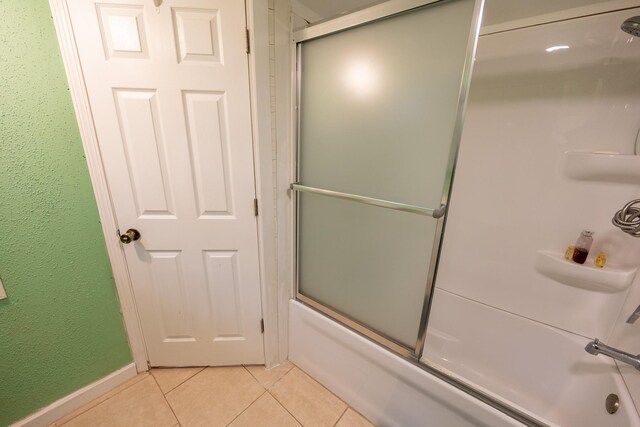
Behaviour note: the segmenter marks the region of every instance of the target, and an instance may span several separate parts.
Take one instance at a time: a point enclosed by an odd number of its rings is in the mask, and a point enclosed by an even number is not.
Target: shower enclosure
[[[297,202],[297,298],[405,356],[419,359],[425,335],[428,308],[462,123],[462,119],[478,30],[482,1],[470,0],[389,2],[350,19],[336,20],[301,31],[297,36],[297,181],[292,186]]]
[[[296,86],[296,175],[291,186],[295,204],[297,301],[291,302],[291,359],[380,425],[433,425],[433,416],[440,417],[436,425],[528,425],[533,426],[586,425],[639,426],[640,422],[633,399],[639,383],[634,369],[584,351],[595,338],[635,354],[632,325],[615,326],[636,310],[640,289],[635,280],[640,243],[613,228],[609,219],[622,202],[636,197],[638,157],[632,145],[637,132],[640,67],[636,36],[624,27],[633,24],[640,11],[586,7],[526,21],[514,21],[483,27],[463,131],[461,126],[482,4],[473,1],[451,0],[436,2],[393,1],[306,28],[295,34]],[[562,254],[584,227],[596,231],[593,253],[583,267],[565,260]],[[610,259],[604,269],[592,266],[599,251]],[[383,346],[404,357],[390,357]]]

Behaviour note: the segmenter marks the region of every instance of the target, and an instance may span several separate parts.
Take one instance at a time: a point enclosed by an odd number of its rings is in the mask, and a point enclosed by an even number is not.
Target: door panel
[[[201,61],[221,63],[221,53],[219,32],[218,11],[210,9],[199,9],[173,8],[173,16],[179,62],[186,61]]]
[[[74,30],[112,199],[121,231],[132,227],[140,231],[142,238],[124,247],[151,365],[160,366],[217,365],[263,362],[256,218],[252,209],[255,196],[249,96],[248,64],[245,49],[245,26],[244,3],[233,0],[167,0],[157,9],[150,0],[122,0],[105,3],[83,0],[68,0]]]
[[[157,91],[153,90],[136,90],[114,89],[114,95],[116,108],[127,169],[133,194],[133,199],[138,217],[148,217],[167,215],[173,216],[171,188],[166,181],[168,177],[163,134],[160,122]]]
[[[193,340],[194,335],[185,294],[187,293],[182,272],[182,260],[180,251],[149,251],[153,289],[154,293],[157,297],[157,302],[165,340],[188,339]]]
[[[96,7],[98,15],[104,50],[106,59],[114,58],[144,58],[148,57],[148,49],[143,18],[143,7],[136,5],[121,5],[97,4]]]
[[[229,180],[228,174],[230,167],[228,160],[229,145],[226,138],[227,118],[224,93],[208,92],[183,92],[184,108],[188,125],[188,139],[197,195],[198,215],[202,216],[211,215],[232,215],[232,206],[231,193],[228,188]]]
[[[212,290],[210,297],[210,304],[215,317],[212,339],[216,341],[235,340],[243,338],[241,317],[240,294],[238,282],[238,260],[237,253],[233,251],[205,251],[204,255],[207,272],[208,287]]]

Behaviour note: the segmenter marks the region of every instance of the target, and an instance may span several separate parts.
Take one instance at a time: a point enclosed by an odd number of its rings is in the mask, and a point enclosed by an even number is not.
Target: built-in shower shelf
[[[564,152],[564,174],[573,179],[583,180],[626,183],[640,183],[640,155],[603,153],[593,152]]]
[[[564,254],[556,253],[551,251],[541,250],[536,253],[535,268],[542,274],[556,281],[569,286],[603,292],[612,293],[623,291],[630,286],[637,272],[637,268],[622,268],[606,266],[602,268],[587,264],[592,261],[589,259],[586,263],[581,265],[564,258]]]

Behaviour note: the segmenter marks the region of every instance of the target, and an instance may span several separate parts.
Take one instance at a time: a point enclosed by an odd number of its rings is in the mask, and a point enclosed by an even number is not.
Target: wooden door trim
[[[123,250],[116,233],[118,227],[100,152],[85,82],[66,0],[49,0],[59,45],[88,167],[109,258],[111,265],[131,353],[138,372],[148,371],[148,357],[133,292],[132,285]],[[269,295],[277,294],[277,279],[272,279],[271,265],[275,263],[276,255],[270,248],[275,239],[275,229],[270,220],[275,218],[273,207],[267,202],[273,199],[272,166],[263,159],[271,152],[271,117],[269,107],[266,111],[258,104],[265,102],[264,96],[269,90],[268,24],[257,25],[258,35],[252,27],[258,22],[268,22],[268,9],[262,6],[260,0],[247,0],[246,8],[247,20],[252,38],[252,52],[249,56],[251,102],[256,184],[256,195],[262,202],[258,223],[262,306],[265,325],[264,344],[266,362],[269,367],[284,360],[278,351],[278,304]],[[256,42],[256,37],[267,41],[266,47]],[[266,82],[256,76],[267,76]]]
[[[261,299],[264,324],[264,349],[265,365],[269,368],[287,360],[288,350],[282,351],[279,342],[287,339],[288,329],[279,328],[279,318],[288,317],[288,304],[279,304],[279,285],[277,263],[277,231],[272,140],[272,129],[274,125],[271,114],[270,57],[269,18],[268,1],[261,0],[245,0],[247,27],[249,31],[249,68],[254,166],[254,174],[256,182],[256,196],[259,201],[258,232],[259,257],[261,284]]]

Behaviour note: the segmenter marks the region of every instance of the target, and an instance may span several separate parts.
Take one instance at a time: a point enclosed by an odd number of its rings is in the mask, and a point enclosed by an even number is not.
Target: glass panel
[[[426,6],[347,30],[302,42],[300,47],[300,97],[298,182],[303,185],[431,208],[440,206],[450,163],[461,85],[475,4],[475,0],[449,0]],[[434,242],[440,239],[437,220],[424,216],[305,193],[299,194],[298,229],[298,290],[303,295],[410,349],[416,346],[423,311]]]
[[[434,208],[440,205],[457,113],[459,94],[474,5],[474,0],[455,0],[431,5],[356,28],[303,42],[301,49],[300,171],[299,181],[305,185]]]
[[[371,206],[314,194],[299,193],[299,292],[333,309],[410,348],[415,346],[425,294],[425,289],[433,241],[436,230],[436,220],[420,215]]]

